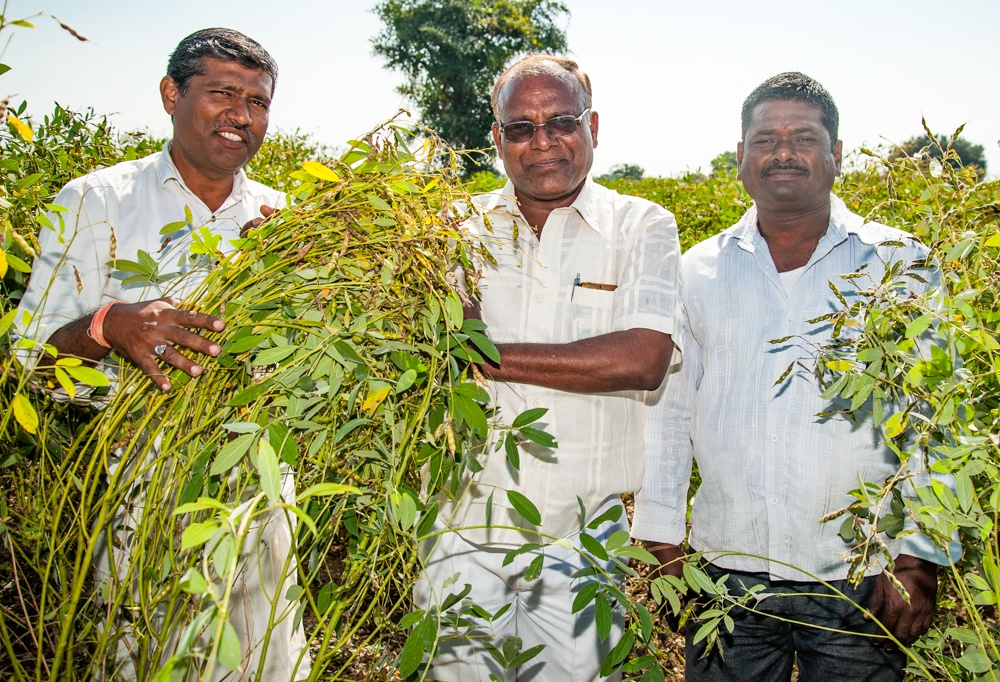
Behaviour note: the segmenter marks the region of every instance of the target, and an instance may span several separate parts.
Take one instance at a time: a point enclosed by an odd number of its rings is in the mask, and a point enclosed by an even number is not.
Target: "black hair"
[[[767,100],[796,100],[808,103],[820,109],[822,122],[830,136],[831,146],[835,145],[838,139],[839,119],[839,112],[831,95],[820,83],[808,76],[799,72],[785,72],[771,77],[756,87],[743,103],[742,112],[742,138],[745,139],[754,111],[758,105]]]
[[[273,95],[278,71],[276,62],[260,44],[240,32],[225,28],[211,28],[198,31],[183,39],[170,56],[166,74],[171,77],[182,95],[186,93],[191,78],[203,73],[203,58],[208,57],[229,61],[233,61],[246,68],[262,71],[271,77],[271,94]]]

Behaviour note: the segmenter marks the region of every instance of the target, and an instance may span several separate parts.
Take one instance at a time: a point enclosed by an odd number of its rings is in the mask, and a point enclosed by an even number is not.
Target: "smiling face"
[[[497,125],[493,126],[493,138],[506,172],[515,187],[517,196],[523,205],[533,206],[538,210],[547,210],[570,205],[580,192],[593,163],[593,150],[597,145],[598,117],[596,113],[590,113],[573,134],[561,137],[551,137],[543,127],[537,127],[530,141],[518,143],[507,142]],[[566,83],[549,75],[532,75],[510,82],[502,99],[503,124],[525,120],[538,125],[553,117],[569,115],[578,116],[584,107],[581,103],[579,93]]]
[[[233,175],[256,154],[266,134],[272,88],[271,76],[262,71],[245,68],[236,62],[205,57],[202,64],[202,73],[191,78],[183,95],[169,76],[162,79],[160,88],[164,108],[173,118],[173,136],[171,156],[185,181],[191,186],[207,182],[232,181]]]
[[[829,202],[829,194],[840,171],[842,156],[842,144],[839,140],[833,143],[823,123],[821,109],[799,99],[764,100],[755,108],[744,140],[738,145],[737,152],[739,170],[738,175],[748,193],[762,211],[805,212]]]

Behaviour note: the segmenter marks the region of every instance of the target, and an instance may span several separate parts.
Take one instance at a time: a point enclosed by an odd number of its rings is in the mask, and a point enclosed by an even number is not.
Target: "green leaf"
[[[428,613],[418,625],[409,635],[400,653],[399,662],[399,673],[401,677],[406,678],[413,674],[417,669],[422,661],[424,650],[424,629],[429,621],[433,627],[434,622]]]
[[[534,581],[540,576],[543,565],[544,556],[540,553],[529,563],[524,572],[524,580],[528,582]]]
[[[0,75],[1,75],[11,70],[11,67],[5,64],[0,63]]]
[[[495,363],[500,364],[501,360],[499,352],[494,343],[486,336],[476,331],[469,330],[464,332],[477,349],[481,351],[484,355]]]
[[[251,336],[253,335],[239,338],[231,342],[226,348],[226,352],[235,355],[251,350],[265,340],[266,336]]]
[[[597,595],[595,609],[595,616],[597,631],[600,641],[606,641],[610,633],[613,620],[612,610],[605,594],[603,592]]]
[[[548,408],[532,408],[521,413],[515,418],[512,424],[512,428],[517,429],[521,428],[536,421],[548,412]]]
[[[541,517],[540,513],[534,504],[526,497],[522,494],[516,491],[508,490],[506,492],[508,500],[517,512],[527,521],[532,524],[538,526],[541,522]]]
[[[208,590],[208,583],[200,571],[194,568],[190,568],[179,581],[178,586],[181,590],[190,594],[202,594]]]
[[[255,356],[252,362],[253,366],[268,366],[278,363],[294,353],[298,350],[298,347],[289,345],[291,346],[281,346],[269,348],[263,350]]]
[[[523,427],[518,430],[522,436],[546,448],[557,448],[557,442],[553,436],[539,429],[532,427]]]
[[[159,232],[160,235],[168,235],[172,234],[177,231],[186,227],[189,223],[186,221],[177,221],[166,224],[162,227]]]
[[[271,444],[265,439],[258,440],[257,467],[262,489],[269,500],[273,503],[281,503],[281,477],[278,458]]]
[[[656,566],[658,562],[654,555],[643,548],[635,545],[626,545],[617,549],[613,552],[615,556],[634,559]]]
[[[206,522],[193,523],[184,529],[181,538],[181,545],[182,549],[189,549],[200,546],[212,538],[212,537],[221,527],[221,523],[217,521],[204,521]]]
[[[457,329],[461,328],[462,321],[464,317],[463,307],[460,298],[456,292],[452,291],[445,297],[444,305],[445,309],[446,319],[449,329]]]
[[[358,427],[365,424],[372,423],[372,420],[367,418],[355,418],[342,425],[337,431],[334,438],[334,443],[337,444],[348,434]]]
[[[263,395],[272,388],[274,383],[272,379],[269,379],[252,385],[239,391],[227,402],[227,406],[236,407],[247,405]]]
[[[234,433],[244,434],[251,433],[255,433],[261,430],[261,426],[254,422],[231,422],[222,425],[222,428]]]
[[[513,434],[508,432],[504,439],[504,447],[506,456],[512,467],[516,470],[520,470],[519,450],[516,439]]]
[[[600,587],[599,583],[595,581],[591,581],[586,583],[577,593],[573,602],[571,612],[576,613],[580,611],[587,606],[590,602],[594,600]]]
[[[978,644],[968,645],[964,654],[956,660],[964,668],[972,673],[981,674],[990,670],[992,666],[988,658]]]
[[[413,369],[409,369],[402,374],[396,383],[395,392],[397,394],[404,392],[414,384],[417,378],[417,372]]]
[[[216,456],[210,471],[210,475],[216,475],[230,470],[238,463],[249,449],[254,440],[258,438],[257,434],[252,433],[242,435],[233,440],[228,442],[221,448]]]
[[[81,366],[72,367],[68,366],[64,370],[77,381],[90,386],[99,387],[107,386],[111,383],[108,378],[103,372],[89,367]]]
[[[584,548],[594,556],[602,561],[607,561],[609,556],[606,550],[599,541],[585,532],[581,532],[579,535],[580,541]]]
[[[234,627],[227,619],[224,623],[218,647],[218,662],[224,667],[229,670],[236,670],[240,665],[242,658],[242,647],[238,636]]]
[[[537,645],[517,654],[514,658],[510,660],[509,667],[512,669],[525,664],[532,659],[545,648],[545,645]]]
[[[316,497],[349,494],[360,494],[361,490],[353,486],[329,482],[319,483],[310,486],[296,496],[297,501],[300,503],[312,497]]]

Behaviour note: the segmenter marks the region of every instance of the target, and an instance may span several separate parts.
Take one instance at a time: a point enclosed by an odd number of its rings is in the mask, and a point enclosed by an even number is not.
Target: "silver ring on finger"
[[[156,356],[162,357],[168,346],[167,344],[159,344],[154,347],[153,351]]]

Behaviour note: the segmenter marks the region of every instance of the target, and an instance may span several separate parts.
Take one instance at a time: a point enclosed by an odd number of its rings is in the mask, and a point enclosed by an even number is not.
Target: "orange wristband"
[[[108,344],[103,334],[103,323],[106,316],[111,307],[117,304],[124,303],[122,300],[114,300],[102,306],[93,316],[88,330],[88,334],[96,343],[105,348],[111,348],[110,344]]]

